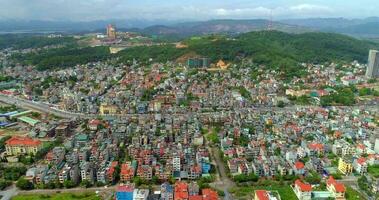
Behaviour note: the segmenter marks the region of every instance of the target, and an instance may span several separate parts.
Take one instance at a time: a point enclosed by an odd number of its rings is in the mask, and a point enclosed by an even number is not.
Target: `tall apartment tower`
[[[368,66],[366,72],[366,77],[369,78],[378,78],[379,76],[379,51],[375,50],[370,50],[369,55],[368,62]]]
[[[114,39],[112,40],[116,39],[116,30],[114,26],[110,24],[107,26],[107,35],[109,39]]]

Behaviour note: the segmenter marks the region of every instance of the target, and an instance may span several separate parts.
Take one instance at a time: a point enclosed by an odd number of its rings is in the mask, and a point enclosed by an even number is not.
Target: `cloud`
[[[300,4],[288,7],[279,6],[274,8],[263,7],[261,6],[257,7],[245,8],[235,8],[231,9],[225,8],[219,8],[212,10],[211,14],[217,17],[246,18],[256,18],[254,17],[266,18],[272,15],[273,17],[283,18],[295,16],[310,17],[316,14],[320,15],[331,14],[334,10],[326,6],[320,5],[304,4]]]
[[[291,6],[289,9],[289,10],[297,12],[327,12],[331,12],[334,10],[329,7],[321,5],[303,4],[299,4],[301,5]]]
[[[270,15],[271,9],[270,9],[263,7],[258,7],[254,8],[245,8],[229,9],[221,8],[213,10],[213,13],[218,16],[263,16],[261,15],[265,16]]]
[[[63,20],[84,21],[116,19],[147,19],[151,20],[162,19],[174,20],[181,19],[186,19],[203,20],[216,18],[234,18],[238,19],[259,18],[269,18],[272,12],[273,19],[299,17],[333,17],[337,11],[326,5],[334,5],[325,0],[320,0],[318,5],[314,4],[290,4],[298,1],[282,0],[267,0],[263,3],[250,0],[188,0],[184,1],[170,0],[145,0],[141,1],[131,0],[31,0],[0,0],[0,18],[15,19]],[[343,0],[334,0],[339,2]],[[338,6],[334,9],[340,9]]]

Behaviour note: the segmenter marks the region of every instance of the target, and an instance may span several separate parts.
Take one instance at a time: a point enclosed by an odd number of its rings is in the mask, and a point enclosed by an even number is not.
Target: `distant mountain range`
[[[280,22],[291,25],[295,25],[304,27],[312,29],[317,31],[338,33],[361,37],[368,37],[379,38],[379,17],[369,17],[371,18],[359,19],[332,18],[320,18],[300,19],[281,20]]]
[[[199,35],[219,33],[236,34],[254,31],[259,31],[267,29],[270,22],[263,19],[241,20],[215,20],[192,22],[184,22],[157,20],[153,21],[139,20],[115,20],[101,21],[79,22],[57,21],[22,21],[16,20],[0,21],[0,33],[9,32],[65,32],[69,33],[76,32],[105,32],[105,26],[109,23],[115,24],[119,30],[136,31],[147,35],[166,36],[173,36],[181,38],[195,35]],[[369,17],[371,18],[359,19],[333,18],[290,19],[286,20],[275,21],[271,23],[271,27],[276,30],[291,33],[300,33],[316,31],[339,33],[360,37],[379,38],[379,17]]]

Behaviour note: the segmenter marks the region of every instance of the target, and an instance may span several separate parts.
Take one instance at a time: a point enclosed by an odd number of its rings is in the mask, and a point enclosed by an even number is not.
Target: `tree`
[[[277,106],[280,108],[284,108],[285,106],[285,105],[284,101],[278,101]]]
[[[0,180],[0,190],[2,190],[11,185],[13,183],[10,181],[4,180]]]
[[[67,188],[72,188],[76,186],[76,185],[73,181],[69,180],[65,180],[63,184],[64,187]]]
[[[159,184],[160,182],[158,177],[156,176],[152,176],[152,183],[155,184]]]
[[[83,180],[80,184],[81,187],[88,188],[92,186],[92,184],[89,180],[85,179],[87,180]]]
[[[133,182],[137,187],[142,185],[143,184],[143,180],[139,177],[138,176],[133,178]]]
[[[17,181],[16,186],[19,188],[23,190],[30,190],[34,188],[34,187],[33,183],[32,183],[24,178],[21,178]]]
[[[367,177],[363,175],[363,177],[362,175],[359,179],[358,177],[358,185],[361,190],[366,191],[367,191],[369,186],[368,183]]]

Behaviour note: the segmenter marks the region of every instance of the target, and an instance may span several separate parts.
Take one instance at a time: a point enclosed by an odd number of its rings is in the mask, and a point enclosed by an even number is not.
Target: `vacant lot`
[[[291,187],[288,185],[279,185],[273,184],[275,185],[267,186],[254,186],[238,187],[234,187],[230,189],[229,188],[229,192],[233,194],[233,196],[237,199],[252,199],[254,195],[255,190],[260,190],[277,191],[280,195],[281,199],[286,200],[297,200],[297,198]]]
[[[11,199],[14,200],[101,200],[100,196],[99,198],[95,193],[60,193],[56,194],[33,194],[19,195]]]

